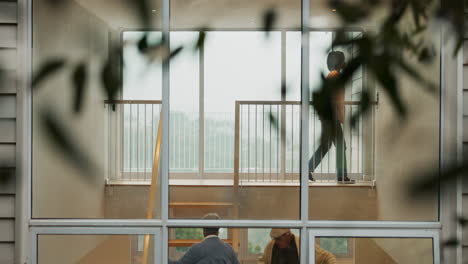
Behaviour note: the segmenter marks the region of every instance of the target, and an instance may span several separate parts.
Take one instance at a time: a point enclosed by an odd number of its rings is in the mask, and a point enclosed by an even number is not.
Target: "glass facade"
[[[32,228],[37,243],[34,260],[39,263],[101,263],[115,259],[114,263],[158,263],[183,258],[191,248],[204,242],[213,231],[241,263],[272,263],[271,258],[297,258],[298,263],[320,263],[318,253],[342,263],[439,263],[436,244],[439,238],[433,226],[439,222],[439,193],[435,192],[421,198],[408,196],[409,183],[423,170],[440,162],[440,92],[424,93],[420,84],[406,75],[400,75],[401,93],[409,108],[403,123],[377,77],[364,64],[352,74],[341,95],[342,109],[334,114],[333,137],[323,137],[326,130],[325,122],[313,108],[319,103],[315,96],[325,79],[342,70],[330,66],[330,54],[343,54],[345,65],[360,55],[359,45],[333,46],[334,41],[342,34],[349,42],[374,33],[385,12],[358,24],[346,25],[344,32],[338,31],[341,21],[324,1],[289,0],[275,3],[253,1],[219,2],[184,1],[148,1],[149,26],[143,24],[129,3],[79,0],[67,2],[58,16],[60,26],[49,18],[53,12],[46,0],[33,0],[32,68],[35,73],[51,57],[66,57],[68,66],[33,90],[31,219],[49,224]],[[70,158],[50,137],[50,127],[44,126],[44,120],[57,121],[60,129],[94,166],[92,170]],[[84,60],[88,71],[81,113],[72,109],[76,94],[70,82],[74,67]],[[436,84],[440,84],[440,60],[438,56],[420,72],[424,78]],[[111,99],[103,88],[103,67],[108,64],[115,73],[112,80],[119,87]],[[370,106],[364,116],[355,117],[363,108],[361,97],[369,94]],[[276,11],[271,28],[264,28],[272,7]],[[371,237],[366,231],[370,225],[382,232]],[[75,253],[67,253],[66,244],[79,246]],[[342,228],[351,228],[354,233],[339,235]],[[415,253],[402,254],[405,248],[415,248]],[[131,232],[133,228],[143,228],[149,232]],[[426,226],[433,232],[421,233],[420,229]],[[76,231],[78,227],[88,231],[83,235]],[[335,231],[325,232],[331,226],[336,226]]]

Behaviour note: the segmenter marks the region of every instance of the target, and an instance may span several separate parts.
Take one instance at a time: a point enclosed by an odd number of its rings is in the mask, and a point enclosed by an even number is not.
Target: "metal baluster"
[[[147,141],[146,129],[147,131],[146,122],[146,112],[147,106],[148,105],[144,104],[144,174],[143,181],[144,179],[145,181],[147,172],[146,173],[147,168],[146,164],[147,158],[147,144],[146,139]]]
[[[316,119],[315,112],[312,107],[312,109],[311,110],[313,118],[312,127],[313,125],[312,134],[313,132],[312,148],[312,152],[308,154],[311,159],[312,157],[315,153],[316,145],[315,143],[316,139],[316,134],[315,132],[317,125]],[[314,173],[316,171],[315,168],[315,159],[312,159],[313,163],[312,165],[314,169]],[[309,168],[309,171],[311,171],[311,168]],[[310,172],[308,176],[309,178],[310,176]],[[316,180],[318,180],[316,176],[315,179]]]
[[[130,176],[130,180],[133,180],[132,160],[133,152],[133,146],[132,141],[133,143],[132,126],[132,104],[130,104],[130,119],[129,117],[130,123],[130,133],[129,131],[130,139],[129,147],[130,149],[130,157],[129,162]]]
[[[183,156],[182,163],[183,164],[181,169],[185,169],[187,167],[186,162],[186,143],[187,145],[186,138],[187,138],[186,133],[186,123],[183,119],[182,121],[182,127],[183,125],[182,134],[182,142],[181,140],[182,146],[182,152]],[[183,117],[182,113],[181,112],[181,117]]]
[[[279,157],[280,153],[279,146],[280,146],[279,142],[281,135],[281,126],[283,125],[280,120],[280,106],[278,103],[277,108],[277,115],[276,117],[278,122],[277,123],[277,153],[277,158],[276,162],[277,168],[277,182],[279,182],[280,167],[279,166],[280,162]],[[282,159],[286,157],[281,157]]]
[[[155,159],[154,158],[153,156],[154,152],[153,148],[154,144],[154,104],[151,104],[151,111],[152,115],[151,120],[151,148],[152,150],[150,156],[151,156],[151,160]],[[152,173],[152,168],[151,170],[151,175]]]
[[[139,115],[140,109],[139,104],[136,104],[137,108],[137,121],[136,138],[137,136],[136,142],[137,146],[136,155],[136,172],[137,180],[139,180],[140,176],[139,170],[140,166],[139,153],[140,149],[139,132],[139,122],[140,124]]]
[[[293,181],[294,165],[294,106],[292,103],[291,108],[291,132],[292,136],[291,153],[291,182]]]
[[[349,162],[347,162],[347,166],[349,163],[349,168],[348,172],[349,174],[353,173],[353,137],[354,139],[352,131],[354,128],[351,126],[349,129],[349,150]],[[354,114],[353,108],[355,107],[352,105],[350,105],[350,118],[352,118]],[[345,150],[346,152],[346,147]],[[344,127],[344,124],[343,125]],[[346,163],[346,160],[345,161]]]
[[[258,165],[257,160],[257,149],[258,151],[257,144],[258,139],[257,136],[257,119],[258,115],[257,110],[257,104],[255,104],[255,174],[254,181],[258,180],[257,179],[257,169]]]
[[[240,177],[242,174],[242,170],[244,162],[243,161],[244,156],[243,153],[243,147],[242,149],[243,143],[242,139],[243,140],[242,136],[243,132],[243,128],[242,124],[243,122],[243,118],[242,105],[239,105],[239,143],[240,141],[239,148],[239,163],[240,161],[239,170],[239,179],[243,179],[244,178]]]
[[[358,173],[360,172],[364,177],[364,169],[361,163],[363,159],[361,159],[361,153],[360,153],[362,141],[362,126],[361,117],[362,117],[361,115],[358,119],[358,141],[357,151],[358,149],[357,155],[357,159]],[[362,107],[359,105],[357,106],[358,110],[359,111],[360,111],[359,107]],[[359,165],[361,165],[361,168],[359,168]],[[362,179],[364,180],[363,176]]]
[[[269,165],[269,172],[270,178],[269,180],[271,183],[272,179],[272,167],[273,169],[272,162],[272,129],[272,125],[271,118],[270,118],[273,114],[272,113],[272,106],[270,103],[270,107],[269,116],[270,114],[269,120],[270,127],[269,130],[269,152],[270,156]]]
[[[250,105],[247,105],[247,118],[248,122],[247,124],[248,128],[247,137],[247,148],[248,152],[247,155],[247,181],[250,181]]]
[[[265,179],[265,106],[266,105],[262,104],[262,180],[264,183]]]

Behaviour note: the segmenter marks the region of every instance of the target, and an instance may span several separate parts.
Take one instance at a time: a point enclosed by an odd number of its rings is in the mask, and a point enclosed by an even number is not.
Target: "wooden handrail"
[[[158,180],[159,166],[161,149],[162,133],[162,118],[159,119],[157,138],[156,141],[152,170],[152,175],[150,191],[148,206],[146,216],[147,219],[153,219],[153,212],[155,204],[156,187]],[[144,238],[143,256],[142,263],[147,264],[149,249],[150,236],[148,233]]]

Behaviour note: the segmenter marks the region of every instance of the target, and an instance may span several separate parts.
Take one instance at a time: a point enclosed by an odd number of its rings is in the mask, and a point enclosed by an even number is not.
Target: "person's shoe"
[[[343,181],[343,179],[338,179],[337,182],[339,184],[354,184],[355,182],[355,180],[353,180],[347,177],[345,177]]]
[[[314,180],[313,175],[311,171],[309,174],[309,180],[313,182],[315,182],[315,178]]]

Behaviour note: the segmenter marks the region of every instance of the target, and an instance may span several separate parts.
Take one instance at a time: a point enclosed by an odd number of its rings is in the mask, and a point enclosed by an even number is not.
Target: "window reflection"
[[[332,253],[336,257],[337,262],[327,262],[327,254],[324,254],[323,251],[316,249],[315,255],[316,263],[353,263],[360,264],[383,263],[412,263],[419,264],[434,263],[433,250],[433,241],[429,238],[365,238],[361,237],[357,238],[349,237],[321,237],[317,239],[321,247],[325,250]]]
[[[188,261],[192,256],[196,255],[203,259],[214,259],[219,261],[225,258],[229,258],[231,249],[233,250],[236,260],[240,263],[270,264],[273,263],[299,263],[300,233],[298,229],[280,228],[220,228],[218,234],[208,234],[210,230],[199,228],[172,228],[169,233],[169,258],[173,261]],[[219,252],[212,252],[213,247],[227,254],[219,254]],[[220,248],[219,245],[225,245]]]
[[[155,263],[154,248],[154,235],[38,235],[37,252],[37,264],[86,263],[91,264],[110,263],[134,264],[145,263]]]

